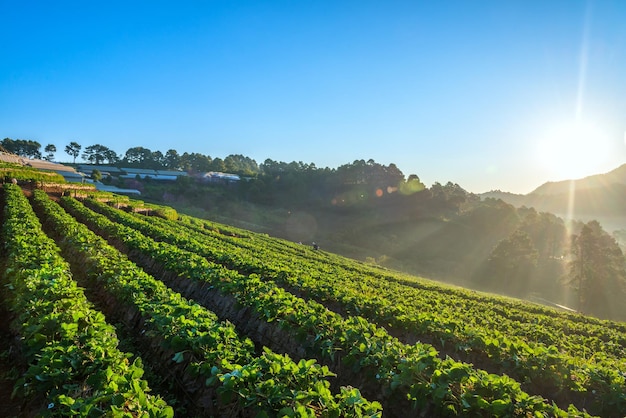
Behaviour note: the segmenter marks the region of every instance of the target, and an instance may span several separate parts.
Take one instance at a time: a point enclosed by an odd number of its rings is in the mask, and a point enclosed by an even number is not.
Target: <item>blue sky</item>
[[[359,159],[395,164],[407,175],[416,174],[427,184],[452,181],[475,193],[498,189],[526,194],[544,182],[609,171],[626,162],[626,1],[529,1],[214,1],[44,2],[0,0],[3,34],[0,43],[0,136],[57,145],[56,161],[71,160],[62,150],[72,140],[84,147],[98,143],[124,154],[129,147],[140,146],[165,153],[170,148],[224,158],[230,154],[244,154],[261,163],[267,158],[335,167]]]

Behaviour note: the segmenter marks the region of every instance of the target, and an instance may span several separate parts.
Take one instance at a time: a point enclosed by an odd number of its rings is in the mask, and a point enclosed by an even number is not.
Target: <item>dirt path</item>
[[[4,305],[4,300],[0,299],[0,417],[16,417],[29,416],[23,411],[21,401],[17,399],[11,399],[16,375],[14,369],[16,361],[15,359],[16,353],[15,335],[10,332],[9,325],[11,319],[9,314]]]

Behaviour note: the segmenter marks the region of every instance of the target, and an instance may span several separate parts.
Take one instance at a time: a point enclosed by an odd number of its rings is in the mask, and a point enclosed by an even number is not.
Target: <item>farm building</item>
[[[202,173],[197,176],[200,180],[207,182],[222,183],[232,183],[240,181],[240,177],[238,175],[234,174],[219,172],[205,172],[207,173]]]

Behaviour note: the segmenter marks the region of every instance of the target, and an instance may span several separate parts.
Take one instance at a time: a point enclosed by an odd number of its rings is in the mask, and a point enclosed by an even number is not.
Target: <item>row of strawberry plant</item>
[[[391,281],[425,290],[432,290],[456,298],[474,300],[481,303],[495,301],[506,310],[506,315],[517,315],[517,311],[524,313],[537,314],[545,320],[560,324],[564,322],[571,323],[566,325],[568,332],[580,332],[587,336],[597,336],[604,341],[610,341],[619,338],[624,346],[626,342],[626,323],[617,323],[579,314],[571,313],[532,303],[525,302],[511,298],[487,295],[453,286],[446,286],[441,283],[427,280],[338,256],[334,254],[321,251],[312,251],[303,245],[257,233],[252,232],[206,220],[194,218],[186,215],[179,215],[179,223],[211,235],[218,233],[221,239],[242,246],[249,246],[252,241],[271,251],[275,250],[278,255],[290,257],[295,255],[302,259],[310,259],[322,262],[325,266],[334,265],[360,274],[370,275],[385,281]],[[556,336],[554,340],[559,340],[561,336]]]
[[[304,254],[306,258],[310,258],[322,262],[324,266],[335,266],[362,275],[367,275],[385,282],[391,282],[427,291],[434,291],[439,294],[444,295],[446,299],[451,299],[451,303],[462,304],[469,300],[475,302],[493,304],[499,306],[493,316],[505,318],[518,317],[525,319],[528,315],[532,315],[533,321],[552,327],[551,331],[552,341],[557,342],[561,340],[563,335],[575,333],[588,337],[596,337],[605,342],[617,342],[622,346],[626,345],[626,323],[619,323],[557,309],[508,297],[486,294],[457,287],[396,272],[383,268],[337,256],[331,253],[316,251],[304,251],[301,245],[278,239],[270,239],[261,233],[253,236],[268,250],[277,250],[277,254],[283,255],[287,254],[286,248],[298,254]],[[223,239],[245,245],[250,240],[238,240],[234,237],[222,236]]]
[[[333,254],[320,251],[310,251],[306,246],[275,238],[271,238],[265,234],[261,234],[243,230],[235,227],[222,225],[211,221],[198,219],[185,215],[180,215],[178,224],[220,239],[237,246],[243,247],[256,252],[260,250],[259,245],[267,251],[274,252],[275,256],[287,259],[295,255],[300,260],[309,259],[322,262],[324,266],[335,266],[345,270],[376,277],[386,281],[394,281],[412,287],[417,287],[423,290],[431,290],[464,300],[469,299],[481,302],[497,300],[498,304],[506,306],[507,315],[516,314],[515,310],[542,315],[557,319],[556,323],[567,321],[588,323],[593,326],[598,325],[595,329],[580,331],[588,336],[598,335],[603,341],[616,339],[615,331],[622,334],[616,337],[626,342],[626,324],[621,324],[576,314],[572,314],[535,304],[525,303],[509,298],[486,295],[452,286],[445,286],[440,283],[418,278],[397,272],[348,259]],[[608,324],[611,329],[609,335],[605,335]],[[576,332],[577,327],[571,327],[571,332]],[[560,335],[553,339],[559,341]]]
[[[488,318],[492,323],[513,320],[522,327],[520,335],[526,337],[525,321],[532,316],[532,321],[546,331],[540,335],[542,342],[549,345],[562,343],[563,339],[576,334],[586,338],[597,338],[599,351],[606,352],[606,344],[613,345],[618,350],[615,356],[619,358],[624,357],[624,346],[626,346],[626,325],[563,312],[552,309],[515,301],[510,298],[497,298],[493,296],[478,296],[478,293],[445,286],[438,284],[429,286],[425,280],[418,281],[414,278],[383,270],[337,257],[332,254],[309,250],[303,246],[276,239],[270,239],[262,234],[246,235],[246,239],[240,239],[235,229],[225,234],[212,223],[205,222],[199,226],[187,222],[187,226],[197,231],[258,254],[262,257],[293,264],[293,255],[299,255],[294,261],[310,270],[310,267],[327,275],[345,277],[349,280],[361,281],[364,276],[374,279],[377,286],[380,281],[389,282],[395,288],[399,285],[413,287],[420,290],[435,291],[435,298],[440,295],[439,299],[464,311],[468,303],[477,302],[482,306],[486,303],[490,306]],[[529,327],[531,331],[531,337],[538,338],[536,331],[537,327]],[[214,234],[217,229],[219,235]],[[440,310],[437,306],[434,311]],[[574,346],[581,345],[575,342]]]
[[[538,387],[559,390],[596,392],[596,396],[592,396],[599,411],[618,409],[622,411],[626,403],[623,387],[624,377],[622,372],[624,360],[612,358],[597,350],[589,361],[540,344],[530,343],[506,334],[508,321],[498,324],[472,324],[470,320],[465,323],[442,316],[448,312],[441,305],[438,314],[403,310],[403,306],[424,305],[424,294],[417,298],[415,293],[407,295],[407,289],[402,287],[393,288],[394,292],[365,284],[365,278],[350,280],[338,274],[331,276],[319,275],[313,278],[308,268],[297,269],[298,260],[292,259],[290,265],[272,263],[272,257],[259,248],[260,258],[224,245],[219,249],[221,241],[211,241],[211,245],[199,241],[197,236],[187,230],[183,235],[180,228],[174,230],[158,226],[172,223],[152,218],[150,224],[128,214],[100,205],[99,209],[119,221],[139,229],[157,239],[169,242],[193,252],[228,264],[240,270],[258,272],[268,275],[277,280],[305,290],[318,298],[331,299],[351,308],[376,322],[405,328],[419,321],[428,327],[420,331],[455,343],[457,348],[476,353],[487,352],[498,371],[508,372],[527,382],[530,389],[536,391]],[[565,399],[581,398],[570,392],[566,393]],[[324,281],[324,277],[332,277],[334,286]],[[484,332],[497,327],[505,332],[494,331]],[[473,311],[466,308],[465,315],[471,315]]]
[[[342,318],[312,301],[307,302],[286,292],[271,281],[261,280],[255,275],[245,276],[208,261],[194,253],[182,250],[169,244],[148,239],[138,231],[114,222],[89,210],[74,199],[63,199],[62,203],[73,215],[97,229],[99,233],[112,239],[121,240],[128,248],[138,250],[164,265],[167,269],[192,280],[207,281],[224,292],[234,295],[242,305],[249,306],[270,321],[275,321],[310,337],[302,342],[312,351],[329,356],[337,351],[344,365],[349,365],[371,383],[376,381],[388,399],[408,397],[417,405],[430,408],[442,414],[458,414],[501,415],[514,412],[567,415],[567,413],[545,402],[541,397],[531,396],[521,390],[518,383],[505,376],[492,375],[451,359],[441,360],[432,346],[426,344],[404,345],[381,329],[359,317]],[[581,414],[571,405],[568,409],[572,415]]]
[[[144,323],[148,328],[147,334],[161,337],[166,347],[176,352],[171,361],[180,362],[187,361],[194,375],[203,376],[208,386],[216,386],[221,400],[227,406],[270,414],[294,416],[312,416],[316,414],[324,416],[379,416],[379,405],[362,398],[357,389],[345,387],[335,396],[330,392],[327,378],[333,375],[327,367],[316,364],[314,360],[292,361],[288,356],[277,354],[266,348],[260,356],[254,356],[254,346],[249,339],[239,337],[231,324],[219,321],[215,314],[196,304],[188,301],[140,269],[119,252],[63,211],[61,207],[47,198],[44,193],[35,193],[35,204],[42,210],[57,234],[63,235],[62,245],[76,260],[80,260],[89,275],[125,303],[133,304],[145,319]]]
[[[256,244],[284,258],[296,256],[300,259],[309,259],[322,262],[324,266],[334,266],[363,275],[373,276],[384,281],[389,281],[445,295],[452,298],[457,306],[467,299],[482,303],[497,304],[494,314],[489,316],[517,317],[525,320],[528,314],[532,314],[533,323],[544,324],[548,327],[555,326],[555,330],[549,330],[553,342],[562,341],[563,335],[578,333],[588,337],[597,338],[604,343],[626,345],[626,323],[617,323],[575,313],[571,313],[545,306],[516,299],[477,292],[393,271],[377,266],[352,260],[327,252],[310,250],[308,246],[281,239],[270,237],[266,234],[252,232],[243,229],[185,215],[178,214],[179,224],[213,236],[218,234],[219,238],[233,244],[257,251]],[[151,208],[166,210],[168,206],[149,204]],[[101,201],[112,201],[103,195]],[[133,204],[131,199],[129,204]]]
[[[314,283],[322,282],[324,278],[332,278],[332,283],[339,281],[347,287],[353,286],[353,294],[369,293],[375,296],[373,302],[380,302],[393,315],[395,310],[412,318],[424,315],[428,325],[430,318],[445,316],[452,325],[443,324],[439,329],[444,332],[441,338],[446,338],[447,329],[455,329],[458,325],[483,330],[499,330],[490,339],[499,339],[501,334],[526,341],[556,347],[559,352],[566,353],[573,357],[592,358],[597,363],[606,363],[608,367],[624,371],[626,352],[626,333],[619,331],[619,324],[606,321],[592,323],[579,315],[543,315],[536,312],[529,312],[525,305],[494,297],[468,298],[445,292],[442,286],[429,289],[422,287],[406,286],[406,282],[368,273],[364,268],[351,272],[342,266],[330,266],[326,263],[298,263],[298,260],[282,259],[276,265],[288,265],[292,272],[299,270],[302,274],[295,274],[300,282],[302,275],[313,275]],[[271,254],[265,245],[261,245],[254,251],[266,260]],[[489,336],[488,332],[482,331],[480,335]],[[225,248],[229,253],[233,253],[232,248]],[[408,328],[403,324],[398,324],[403,329]],[[248,239],[244,244],[251,245]],[[437,330],[429,329],[431,334]]]
[[[330,277],[335,284],[337,277],[348,285],[358,286],[358,292],[367,291],[374,292],[378,299],[385,297],[393,307],[418,306],[421,313],[425,311],[437,313],[448,306],[455,307],[449,314],[452,320],[461,316],[455,313],[471,311],[478,305],[481,309],[470,320],[476,325],[482,328],[494,328],[495,324],[502,328],[508,329],[507,334],[549,345],[556,345],[560,351],[575,350],[570,354],[577,355],[576,350],[584,346],[582,355],[606,354],[615,359],[623,359],[626,354],[626,333],[622,333],[613,325],[620,325],[606,321],[593,325],[589,324],[582,329],[579,325],[579,316],[570,321],[563,317],[557,318],[532,314],[524,309],[517,309],[511,306],[502,306],[502,301],[494,298],[486,298],[476,301],[452,297],[439,286],[434,293],[428,292],[428,303],[421,306],[410,298],[412,292],[423,300],[424,288],[414,292],[393,281],[381,286],[382,277],[376,276],[362,268],[359,274],[352,274],[346,266],[347,260],[340,265],[330,265],[326,262],[322,263],[311,263],[301,257],[295,258],[289,254],[285,255],[283,251],[277,251],[269,244],[277,240],[263,240],[262,244],[255,239],[243,240],[227,236],[219,236],[220,240],[228,242],[226,246],[222,246],[225,257],[246,253],[228,244],[232,244],[247,249],[247,255],[255,255],[256,265],[232,266],[253,269],[272,276],[284,273],[287,267],[300,280],[302,276],[316,274],[315,283]],[[158,224],[164,225],[169,229],[181,225],[159,220]],[[207,242],[196,234],[193,238]],[[211,240],[211,248],[219,245]],[[463,314],[463,323],[469,319]],[[304,253],[319,253],[314,250]],[[223,260],[232,263],[232,258]],[[271,260],[275,262],[270,264],[266,261]],[[381,295],[380,286],[385,294]],[[214,234],[208,233],[209,237]]]
[[[285,259],[281,251],[268,251],[268,246],[258,245],[251,239],[242,240],[227,236],[218,236],[221,241],[238,241],[241,245],[255,250],[247,253],[212,240],[206,246],[216,256],[216,248],[221,247],[217,256],[239,269],[260,272],[289,285],[304,290],[318,299],[336,302],[380,324],[390,324],[400,329],[416,330],[411,325],[427,325],[422,334],[437,336],[443,342],[448,341],[464,352],[488,353],[496,367],[528,383],[525,387],[535,391],[552,386],[553,390],[570,390],[563,395],[569,399],[582,398],[576,394],[582,392],[598,404],[594,407],[601,413],[626,411],[626,364],[623,334],[613,331],[608,323],[602,327],[585,325],[582,333],[559,332],[561,326],[573,326],[546,316],[542,317],[523,311],[512,312],[501,307],[497,300],[488,300],[481,303],[465,300],[463,306],[456,305],[446,293],[416,291],[393,282],[383,283],[373,276],[350,274],[347,270],[292,257]],[[526,340],[532,338],[549,342],[551,346]],[[159,220],[156,225],[168,225],[171,231],[172,223]],[[592,327],[592,336],[587,335]]]
[[[16,314],[15,325],[22,338],[24,355],[29,367],[16,384],[14,394],[29,398],[43,398],[47,406],[40,414],[54,416],[98,416],[102,415],[168,417],[173,416],[173,411],[160,397],[147,394],[149,390],[147,382],[141,379],[143,372],[141,359],[129,363],[129,355],[119,351],[115,329],[106,323],[103,315],[93,309],[83,292],[72,278],[69,267],[60,255],[58,247],[42,232],[40,224],[19,186],[4,185],[4,221],[2,231],[5,256],[5,277],[10,307]]]
[[[179,223],[209,234],[217,233],[221,238],[237,245],[244,245],[249,241],[256,241],[269,250],[277,250],[277,254],[321,261],[326,265],[333,264],[345,269],[387,280],[393,281],[425,290],[431,290],[448,295],[454,298],[471,299],[480,302],[492,302],[497,299],[498,305],[504,306],[508,311],[511,309],[553,318],[559,323],[565,321],[583,325],[583,327],[567,325],[569,331],[582,333],[589,336],[599,335],[603,341],[611,341],[616,339],[615,332],[620,334],[618,338],[622,341],[622,346],[626,340],[626,322],[618,323],[560,310],[534,303],[530,303],[516,299],[477,292],[454,286],[390,270],[386,268],[350,259],[329,252],[309,250],[306,245],[268,236],[267,234],[254,232],[208,220],[196,218],[185,214],[178,214]],[[152,204],[149,206],[167,208],[167,206]],[[584,325],[590,325],[591,329],[584,329]],[[111,201],[105,197],[101,201]],[[609,328],[608,335],[603,334]]]

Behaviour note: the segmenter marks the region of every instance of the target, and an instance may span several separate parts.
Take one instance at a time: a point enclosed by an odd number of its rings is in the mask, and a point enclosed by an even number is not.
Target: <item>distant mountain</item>
[[[482,194],[481,198],[497,198],[517,207],[524,206],[533,207],[539,211],[550,212],[567,219],[591,220],[596,218],[607,230],[626,229],[626,163],[608,173],[593,175],[584,178],[545,183],[526,195],[513,194],[497,190]]]
[[[540,186],[528,195],[557,195],[565,193],[568,195],[573,184],[576,190],[601,189],[609,188],[614,185],[626,185],[626,163],[619,167],[607,173],[603,174],[592,175],[581,179],[571,180],[567,180],[556,182],[547,182]]]
[[[489,198],[500,199],[516,207],[526,206],[527,195],[510,193],[511,192],[505,192],[498,190],[493,190],[479,195],[483,199]]]

